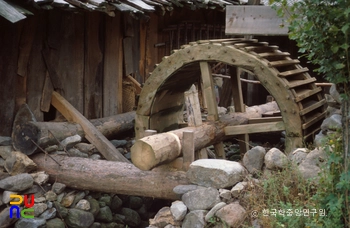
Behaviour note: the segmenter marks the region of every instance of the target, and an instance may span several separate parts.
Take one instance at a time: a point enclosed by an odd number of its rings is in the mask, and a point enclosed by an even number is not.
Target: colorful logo
[[[24,195],[24,199],[23,198],[22,196],[13,194],[11,196],[10,194],[10,199],[15,198],[19,199],[19,201],[10,201],[10,205],[15,205],[10,207],[10,211],[9,214],[10,218],[13,218],[13,212],[15,208],[16,217],[19,218],[21,217],[26,218],[34,218],[34,209],[32,208],[34,204],[34,195],[32,194],[30,199],[30,203],[28,203],[28,195]],[[21,205],[23,201],[24,201],[24,205],[26,207],[21,209],[19,206],[16,205]]]

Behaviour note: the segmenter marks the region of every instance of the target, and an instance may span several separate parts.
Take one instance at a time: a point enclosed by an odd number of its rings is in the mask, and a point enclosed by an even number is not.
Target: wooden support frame
[[[241,71],[241,69],[237,67],[236,68],[232,67],[231,69],[235,69],[231,74],[232,94],[235,110],[237,112],[245,112],[245,105],[243,101],[243,97],[241,83],[240,77]],[[249,142],[249,136],[248,134],[245,134],[241,135],[237,135],[237,137],[239,144],[241,153],[243,153],[249,150],[249,144],[246,142]]]
[[[200,65],[200,66],[202,82],[203,87],[202,88],[203,96],[205,99],[207,103],[208,112],[208,116],[207,119],[209,120],[216,121],[219,119],[217,107],[218,107],[214,90],[214,84],[212,74],[212,70],[208,62],[202,61],[201,60]],[[218,158],[220,158],[224,159],[225,155],[224,146],[222,142],[219,143],[214,145],[215,152]]]
[[[80,124],[84,131],[86,135],[85,136],[88,141],[94,145],[99,151],[107,160],[116,161],[126,162],[130,163],[128,159],[126,159],[102,133],[98,131],[92,123],[87,119],[77,110],[65,99],[58,93],[54,91],[52,94],[52,99],[51,103],[68,121],[73,122]]]
[[[257,133],[268,132],[281,131],[285,130],[285,127],[283,122],[281,121],[277,122],[271,122],[254,124],[250,124],[235,126],[229,126],[224,129],[226,135],[235,135],[246,134]]]

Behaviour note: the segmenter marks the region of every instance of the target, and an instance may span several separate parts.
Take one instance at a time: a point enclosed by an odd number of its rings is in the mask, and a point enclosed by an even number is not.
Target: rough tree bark
[[[31,157],[33,161],[37,164],[38,170],[46,172],[50,176],[50,180],[54,182],[56,181],[64,184],[72,188],[95,191],[122,194],[150,197],[165,199],[175,200],[181,197],[173,192],[173,188],[178,185],[190,184],[184,171],[164,172],[141,171],[133,165],[128,163],[102,160],[93,160],[85,158],[61,156],[57,155],[52,156],[54,160],[42,153]]]

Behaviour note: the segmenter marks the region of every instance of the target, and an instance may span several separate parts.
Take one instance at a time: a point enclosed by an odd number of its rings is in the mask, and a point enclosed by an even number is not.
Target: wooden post
[[[192,131],[184,131],[183,134],[183,143],[182,147],[183,155],[183,165],[182,169],[185,171],[187,171],[189,167],[189,166],[194,160],[194,132]]]
[[[240,78],[241,70],[238,68],[234,68],[232,67],[231,77],[232,89],[232,94],[235,110],[235,112],[245,112],[245,104],[244,106],[242,91]],[[248,133],[243,135],[238,135],[235,137],[239,140],[238,141],[240,148],[241,153],[244,153],[249,150],[249,137]]]
[[[157,134],[157,131],[155,130],[145,130],[144,134],[144,138],[145,137]]]
[[[185,98],[185,102],[187,114],[188,124],[189,127],[194,126],[200,126],[202,123],[202,118],[201,114],[199,101],[198,96],[198,91],[197,93],[196,88],[193,84],[190,90],[185,92],[184,94]]]
[[[89,121],[77,110],[66,100],[58,93],[54,91],[52,95],[52,105],[69,121],[79,123],[83,129],[86,135],[86,139],[96,147],[99,151],[107,160],[116,161],[129,162],[129,160],[124,157],[102,133],[97,130],[93,124]]]
[[[214,84],[211,70],[210,65],[206,62],[201,61],[200,64],[201,73],[203,85],[202,91],[208,106],[208,120],[218,121],[217,120],[219,119],[217,108],[217,103],[215,94],[214,89]],[[214,145],[215,151],[216,154],[218,158],[225,158],[225,153],[224,149],[223,142],[219,142],[219,143]],[[222,145],[217,145],[220,144]]]

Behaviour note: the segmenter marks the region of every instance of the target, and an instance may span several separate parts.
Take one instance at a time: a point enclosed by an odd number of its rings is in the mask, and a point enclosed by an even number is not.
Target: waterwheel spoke
[[[236,67],[237,68],[232,67],[231,78],[232,90],[232,94],[235,110],[235,112],[245,112],[245,106],[243,101],[243,97],[241,84],[240,77],[241,72],[240,68]],[[241,153],[244,153],[249,150],[249,135],[247,134],[243,134],[241,135],[237,135],[236,137],[239,143]]]
[[[217,107],[218,107],[214,89],[214,84],[210,64],[209,66],[208,62],[202,61],[200,64],[202,83],[202,89],[203,97],[207,106],[208,115],[207,119],[209,120],[216,121],[219,119]],[[214,145],[214,147],[217,158],[220,158],[225,159],[225,155],[223,143],[221,142],[219,143]]]

